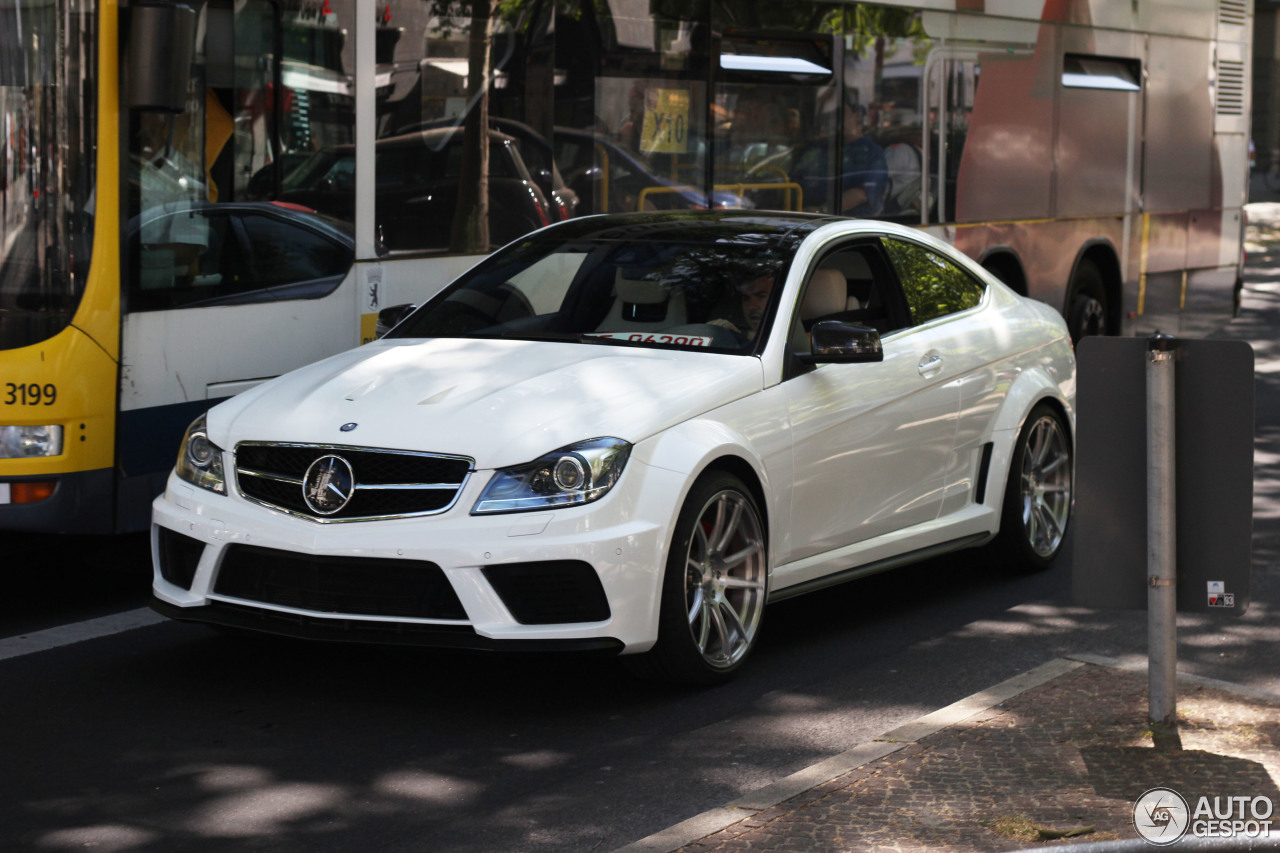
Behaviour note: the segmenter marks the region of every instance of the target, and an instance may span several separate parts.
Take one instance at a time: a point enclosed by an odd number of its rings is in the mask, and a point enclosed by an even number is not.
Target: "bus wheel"
[[[1096,265],[1088,259],[1084,259],[1080,263],[1073,281],[1066,319],[1073,343],[1077,343],[1081,338],[1091,335],[1104,335],[1108,333],[1107,320],[1107,298],[1102,274]]]

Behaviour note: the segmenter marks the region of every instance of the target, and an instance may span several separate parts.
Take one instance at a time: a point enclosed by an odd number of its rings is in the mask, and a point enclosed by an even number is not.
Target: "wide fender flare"
[[[636,445],[632,457],[643,464],[682,475],[683,481],[679,493],[672,502],[664,553],[669,553],[678,517],[695,482],[707,471],[715,467],[749,467],[761,487],[762,510],[766,515],[766,528],[772,528],[776,523],[774,510],[769,497],[773,492],[770,476],[747,437],[726,423],[712,420],[696,420],[680,424]],[[774,531],[769,529],[769,542],[774,542]]]
[[[988,482],[992,485],[987,491],[985,504],[999,511],[1003,504],[1005,490],[1008,484],[1012,456],[1019,433],[1034,407],[1045,400],[1053,401],[1065,413],[1068,423],[1068,436],[1074,448],[1075,436],[1075,411],[1073,401],[1066,396],[1058,383],[1044,369],[1036,368],[1022,371],[1015,380],[1006,397],[1004,405],[993,427],[993,450]]]

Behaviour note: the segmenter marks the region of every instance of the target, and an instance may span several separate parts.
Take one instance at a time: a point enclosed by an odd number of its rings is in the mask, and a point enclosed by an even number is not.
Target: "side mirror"
[[[128,54],[127,103],[134,110],[182,114],[185,108],[193,58],[197,13],[189,6],[153,0],[135,3],[130,9]]]
[[[875,330],[834,320],[823,320],[814,324],[810,331],[810,352],[797,354],[797,359],[802,363],[808,364],[831,363],[859,363],[882,362],[884,357],[880,337]]]
[[[398,304],[379,311],[376,323],[376,335],[378,339],[383,337],[418,307],[416,304]]]

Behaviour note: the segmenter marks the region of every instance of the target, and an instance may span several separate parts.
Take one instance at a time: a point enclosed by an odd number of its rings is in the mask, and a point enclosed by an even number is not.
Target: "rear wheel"
[[[1104,280],[1100,270],[1092,261],[1085,259],[1080,262],[1073,280],[1066,318],[1073,343],[1086,336],[1108,334],[1109,330],[1107,320],[1108,304]]]
[[[1061,416],[1050,405],[1040,404],[1034,408],[1024,424],[1013,452],[996,547],[1015,566],[1033,571],[1047,569],[1061,550],[1072,513],[1074,464],[1071,438]]]
[[[623,659],[638,675],[691,684],[717,684],[728,680],[742,665],[757,641],[767,592],[767,548],[761,516],[754,497],[740,480],[724,472],[715,472],[697,481],[680,512],[665,570],[661,599],[658,639],[651,652]]]

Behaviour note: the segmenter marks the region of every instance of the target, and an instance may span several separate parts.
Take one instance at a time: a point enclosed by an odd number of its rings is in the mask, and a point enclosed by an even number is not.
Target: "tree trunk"
[[[471,19],[469,36],[468,101],[470,105],[465,121],[463,134],[463,152],[456,210],[450,237],[451,251],[468,254],[489,252],[490,246],[489,223],[489,189],[488,94],[490,70],[491,32],[495,0],[471,0]]]

